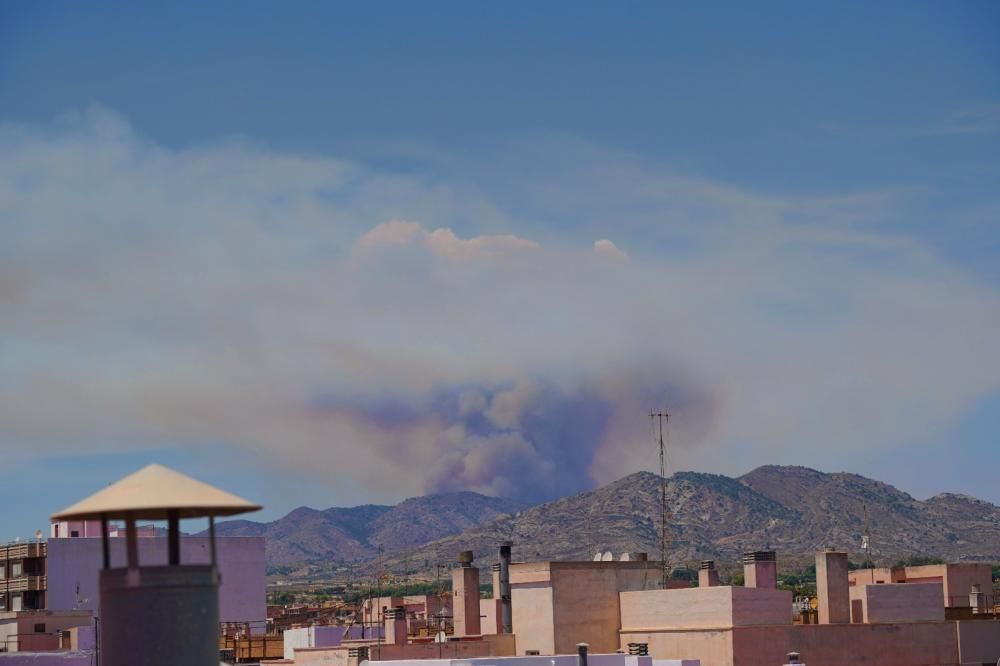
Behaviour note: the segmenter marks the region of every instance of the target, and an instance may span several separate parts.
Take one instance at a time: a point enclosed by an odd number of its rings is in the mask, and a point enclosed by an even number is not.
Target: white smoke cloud
[[[0,444],[34,454],[216,443],[295,474],[330,477],[346,502],[460,487],[533,498],[603,481],[655,464],[646,412],[665,405],[673,411],[671,465],[732,473],[754,464],[779,461],[821,464],[833,449],[846,461],[949,427],[977,400],[1000,389],[1000,357],[994,352],[1000,305],[997,291],[944,262],[913,238],[879,230],[905,213],[905,191],[810,199],[768,197],[723,184],[677,176],[587,145],[559,146],[575,168],[570,176],[527,151],[505,177],[487,171],[493,190],[467,178],[431,182],[340,159],[283,155],[238,142],[175,151],[141,138],[116,114],[93,108],[44,127],[0,127],[0,367]]]
[[[610,257],[623,260],[628,258],[628,256],[625,252],[618,248],[614,242],[608,239],[600,239],[594,242],[594,250],[598,253]]]

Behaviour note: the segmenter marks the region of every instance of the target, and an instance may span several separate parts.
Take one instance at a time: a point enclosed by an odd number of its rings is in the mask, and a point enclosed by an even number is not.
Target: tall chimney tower
[[[816,553],[816,578],[818,602],[818,624],[846,624],[851,622],[851,610],[848,574],[848,564],[847,553],[829,550]]]
[[[102,525],[103,567],[100,573],[100,641],[102,666],[177,666],[219,666],[219,613],[214,518],[259,510],[260,506],[159,465],[150,465],[62,511],[53,515],[52,520],[100,520]],[[210,564],[205,565],[182,564],[180,560],[180,519],[209,517]],[[144,565],[139,562],[136,520],[168,520],[168,565]],[[125,520],[127,562],[111,563],[108,527],[109,520]]]
[[[480,611],[480,587],[479,568],[472,566],[474,555],[472,551],[462,551],[459,555],[459,567],[453,570],[452,601],[453,609],[454,635],[460,636],[481,635]]]
[[[509,634],[513,633],[512,622],[512,599],[510,583],[510,575],[511,553],[513,542],[508,540],[501,543],[499,552],[500,558],[500,593],[502,617],[502,630],[504,634]]]

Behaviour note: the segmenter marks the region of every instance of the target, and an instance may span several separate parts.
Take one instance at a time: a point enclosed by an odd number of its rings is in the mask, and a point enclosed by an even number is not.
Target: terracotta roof
[[[261,506],[160,465],[152,464],[95,493],[89,497],[51,516],[53,520],[80,519],[96,519],[104,515],[113,519],[132,517],[145,520],[167,520],[169,510],[179,510],[181,518],[232,515],[259,510]]]

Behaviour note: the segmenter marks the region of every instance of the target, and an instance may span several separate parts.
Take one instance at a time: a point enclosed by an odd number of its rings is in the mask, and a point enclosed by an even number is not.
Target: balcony
[[[47,591],[47,576],[22,576],[5,579],[0,579],[0,593],[9,593],[31,591]]]
[[[13,543],[0,546],[0,562],[30,558],[46,557],[47,553],[47,543],[40,541],[36,542]]]

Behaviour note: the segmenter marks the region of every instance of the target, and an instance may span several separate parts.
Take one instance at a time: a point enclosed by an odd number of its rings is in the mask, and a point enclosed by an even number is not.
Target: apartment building
[[[47,581],[46,559],[47,555],[47,544],[42,541],[16,541],[0,546],[0,611],[12,611],[46,609]]]

